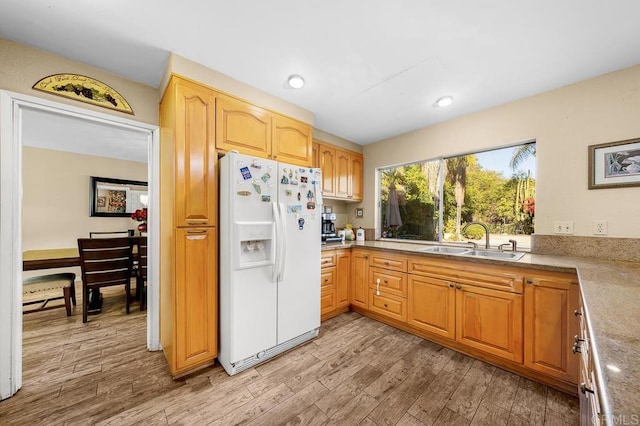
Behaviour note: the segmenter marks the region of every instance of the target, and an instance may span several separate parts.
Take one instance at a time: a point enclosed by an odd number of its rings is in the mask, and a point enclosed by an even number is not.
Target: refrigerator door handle
[[[279,234],[279,238],[281,242],[280,250],[279,269],[279,280],[282,281],[284,280],[286,269],[287,237],[287,231],[286,227],[285,220],[286,209],[284,203],[279,203],[280,212],[279,216],[281,231]]]
[[[282,238],[281,229],[280,213],[279,210],[278,203],[274,202],[272,204],[274,223],[275,231],[274,235],[275,241],[275,253],[272,272],[272,282],[275,283],[277,282],[279,273],[279,266],[281,254],[280,255],[281,236]]]

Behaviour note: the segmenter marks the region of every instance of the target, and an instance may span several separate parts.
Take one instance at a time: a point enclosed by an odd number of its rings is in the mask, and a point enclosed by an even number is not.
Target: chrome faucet
[[[511,251],[516,252],[517,250],[517,242],[516,240],[510,239],[508,243],[500,244],[498,248],[500,252],[501,251],[504,251],[504,247],[507,246],[511,246]]]
[[[490,249],[490,239],[488,226],[480,222],[470,222],[465,225],[462,230],[461,233],[465,232],[469,226],[474,225],[478,225],[482,226],[485,230],[485,236],[486,238],[485,247],[487,250]]]

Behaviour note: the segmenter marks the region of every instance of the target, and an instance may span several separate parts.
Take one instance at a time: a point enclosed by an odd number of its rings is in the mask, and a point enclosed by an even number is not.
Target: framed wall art
[[[588,189],[594,189],[629,187],[640,186],[640,139],[631,139],[627,140],[607,143],[589,146],[589,180]]]
[[[148,182],[98,177],[91,176],[90,179],[90,216],[95,217],[130,217],[132,213],[139,209],[148,208]]]

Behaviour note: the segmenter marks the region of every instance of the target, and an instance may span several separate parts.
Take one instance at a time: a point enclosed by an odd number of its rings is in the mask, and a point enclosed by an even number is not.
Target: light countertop
[[[610,415],[631,417],[640,414],[640,308],[640,262],[607,261],[590,258],[586,258],[550,255],[528,254],[518,261],[507,261],[488,259],[479,259],[450,255],[419,252],[427,244],[420,244],[380,241],[353,242],[333,243],[322,246],[322,251],[353,247],[362,247],[429,256],[437,256],[480,263],[526,267],[544,270],[571,272],[577,272],[591,334],[594,358],[601,385],[600,393],[604,415],[611,419]]]

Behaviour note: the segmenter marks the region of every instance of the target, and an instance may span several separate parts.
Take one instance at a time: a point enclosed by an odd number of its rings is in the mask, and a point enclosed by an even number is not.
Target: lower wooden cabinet
[[[414,275],[409,274],[408,277],[408,323],[413,326],[432,333],[451,339],[455,339],[455,308],[456,296],[455,285],[450,282],[433,278]]]
[[[349,305],[349,285],[351,277],[351,254],[349,250],[341,250],[336,253],[336,308],[347,308]]]
[[[456,284],[456,340],[466,345],[517,363],[522,363],[523,357],[523,296],[519,294],[467,285]]]
[[[172,375],[177,376],[201,366],[212,364],[217,354],[218,327],[217,314],[217,247],[216,228],[180,228],[176,230],[174,298],[162,313],[161,321],[164,331],[171,331],[162,338],[162,344]],[[163,322],[170,321],[174,317],[174,326],[170,328]]]
[[[348,309],[349,303],[349,284],[351,273],[351,255],[349,250],[336,250],[323,253],[321,257],[321,315],[323,319],[329,318]]]
[[[351,254],[351,263],[352,267],[351,272],[351,283],[349,297],[351,305],[363,308],[368,308],[369,300],[368,269],[369,255],[367,251],[354,250]]]
[[[579,290],[576,277],[572,275],[547,272],[525,277],[525,315],[524,319],[525,341],[525,354],[524,363],[529,368],[554,377],[571,382],[576,383],[578,379],[578,359],[573,353],[572,349],[575,337],[579,334],[579,322],[575,317],[574,312],[579,306]]]

